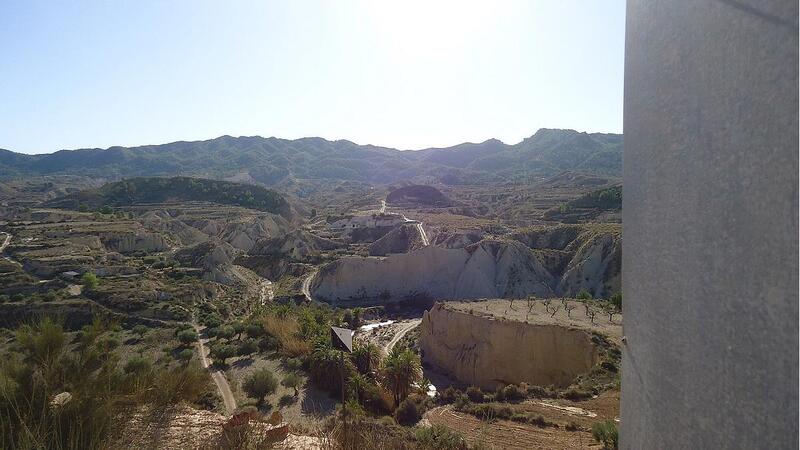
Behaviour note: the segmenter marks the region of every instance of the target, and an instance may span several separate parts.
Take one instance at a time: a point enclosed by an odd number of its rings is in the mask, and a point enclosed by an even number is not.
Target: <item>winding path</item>
[[[312,280],[317,273],[316,269],[310,273],[303,281],[301,290],[305,297],[309,302],[313,301],[310,290]]]
[[[398,326],[394,336],[384,345],[383,349],[385,354],[388,354],[397,343],[411,330],[417,327],[421,323],[422,319],[413,319],[406,323],[402,323]]]
[[[232,415],[236,408],[236,402],[229,384],[222,371],[211,367],[210,359],[207,357],[208,351],[205,345],[207,339],[203,338],[200,327],[194,322],[193,326],[198,336],[197,345],[203,367],[209,370],[214,381],[223,400],[227,415]]]

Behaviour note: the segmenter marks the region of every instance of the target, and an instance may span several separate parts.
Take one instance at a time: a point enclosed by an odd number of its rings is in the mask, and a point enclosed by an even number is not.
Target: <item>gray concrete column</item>
[[[623,283],[626,343],[623,353],[621,433],[623,449],[798,448],[798,4],[796,0],[689,0],[675,1],[629,0],[627,9],[624,120]]]

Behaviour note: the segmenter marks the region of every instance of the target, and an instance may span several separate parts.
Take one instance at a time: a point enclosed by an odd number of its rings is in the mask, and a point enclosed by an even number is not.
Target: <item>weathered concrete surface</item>
[[[431,310],[424,313],[420,331],[420,345],[425,361],[445,370],[460,381],[486,389],[493,389],[510,384],[526,383],[544,386],[552,385],[567,387],[578,375],[588,372],[599,360],[599,354],[589,331],[552,324],[531,324],[476,315],[448,307],[444,304],[436,304]]]
[[[669,2],[628,0],[626,31],[623,284],[626,317],[622,388],[622,447],[628,449],[653,448],[798,448],[798,5],[795,0],[741,1],[690,0]]]

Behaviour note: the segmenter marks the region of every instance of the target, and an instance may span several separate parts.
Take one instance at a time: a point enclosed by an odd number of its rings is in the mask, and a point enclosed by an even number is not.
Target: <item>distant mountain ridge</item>
[[[359,145],[346,140],[330,141],[316,137],[291,140],[276,138],[223,136],[215,139],[189,142],[185,141],[127,148],[62,150],[51,154],[27,155],[0,149],[0,180],[27,176],[64,174],[118,178],[141,176],[162,176],[189,175],[213,178],[244,178],[263,185],[278,185],[288,180],[321,179],[351,180],[372,183],[388,183],[416,178],[439,181],[446,184],[522,180],[531,176],[550,176],[567,170],[616,176],[621,174],[623,138],[620,134],[586,133],[569,130],[542,129],[518,144],[510,145],[494,139],[479,143],[465,143],[450,147],[408,151],[369,145]]]

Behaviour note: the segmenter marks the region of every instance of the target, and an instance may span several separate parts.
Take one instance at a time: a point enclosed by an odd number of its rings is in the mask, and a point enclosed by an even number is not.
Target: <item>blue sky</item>
[[[622,132],[622,109],[624,34],[624,1],[413,1],[65,1],[5,0],[0,3],[0,147],[29,154],[76,148],[142,145],[213,138],[222,135],[256,135],[292,138],[314,136],[408,149],[481,141],[494,137],[513,144],[543,128],[571,128],[583,131]]]

